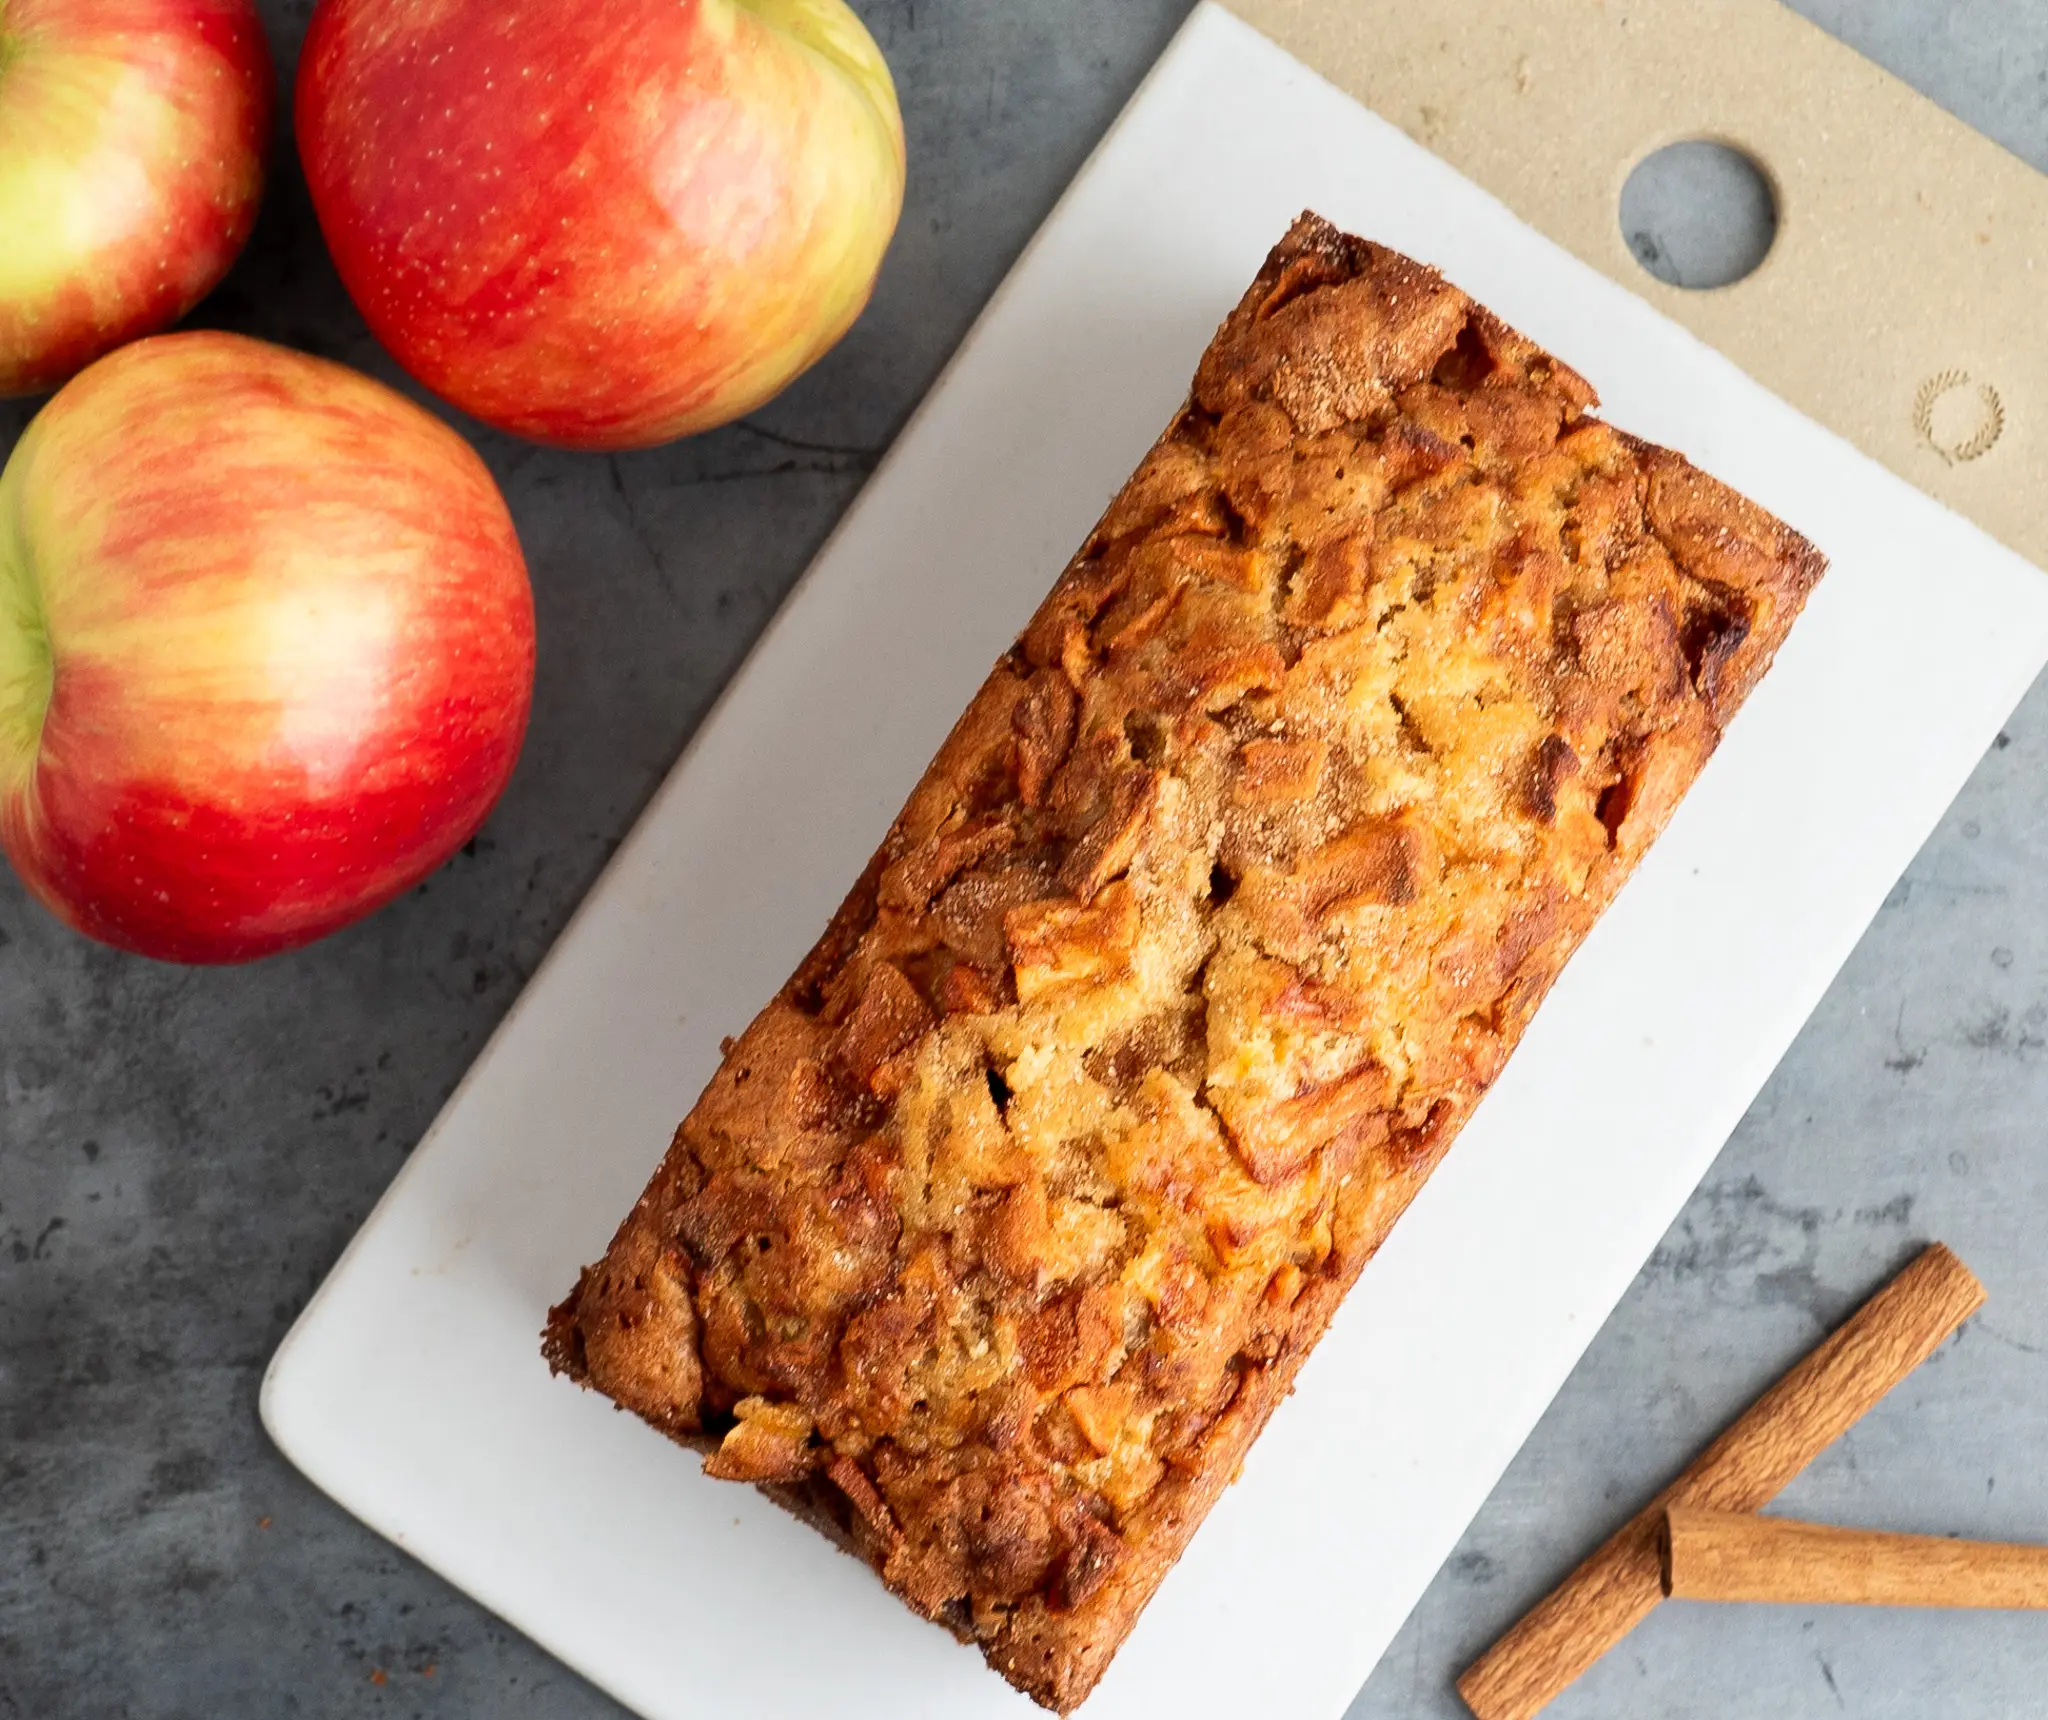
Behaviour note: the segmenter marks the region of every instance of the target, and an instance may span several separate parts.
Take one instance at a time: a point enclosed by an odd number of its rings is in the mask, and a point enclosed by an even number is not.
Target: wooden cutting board
[[[278,1353],[265,1385],[264,1421],[286,1452],[336,1498],[651,1720],[724,1712],[844,1720],[974,1720],[1030,1713],[1024,1701],[813,1533],[539,1365],[544,1311],[606,1243],[733,1033],[786,976],[855,876],[946,729],[1174,408],[1211,331],[1301,206],[1428,260],[1594,380],[1617,424],[1678,447],[1803,530],[1834,559],[1804,619],[1674,821],[1549,997],[1509,1068],[1354,1292],[1281,1411],[1085,1709],[1091,1720],[1336,1719],[1800,1027],[1883,898],[2048,655],[2048,579],[2009,547],[2040,548],[2039,371],[2024,340],[2019,220],[2044,230],[2042,186],[1762,0],[1707,9],[1520,0],[1319,6],[1240,0],[1241,9],[1388,111],[1391,125],[1220,5],[1203,4],[1035,239],[457,1094]],[[1755,147],[1785,189],[1786,229],[1763,271],[1725,294],[1677,295],[1642,276],[1615,236],[1614,195],[1630,162],[1691,122],[1679,67],[1712,67],[1714,89],[1749,91],[1710,127]],[[1915,299],[1891,276],[1948,217],[1888,188],[1905,158],[1999,219],[1982,246],[1964,223]],[[2000,433],[1951,425],[1957,392],[1997,390]],[[1762,129],[1778,109],[1807,113],[1810,132]]]

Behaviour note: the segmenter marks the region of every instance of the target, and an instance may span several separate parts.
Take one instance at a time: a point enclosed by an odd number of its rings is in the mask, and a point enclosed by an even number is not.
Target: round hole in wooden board
[[[1671,143],[1647,155],[1630,173],[1620,194],[1619,219],[1623,239],[1639,264],[1656,279],[1684,289],[1701,290],[1729,286],[1753,273],[1766,258],[1778,230],[1777,204],[1769,177],[1751,156],[1728,144],[1704,138]]]

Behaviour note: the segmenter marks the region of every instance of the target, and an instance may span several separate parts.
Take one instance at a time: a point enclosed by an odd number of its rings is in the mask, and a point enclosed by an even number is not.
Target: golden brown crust
[[[1420,265],[1303,216],[1202,358],[1191,397],[963,716],[825,938],[729,1053],[613,1247],[550,1320],[549,1360],[822,1524],[919,1610],[976,1642],[1011,1682],[1061,1712],[1082,1700],[1258,1433],[1348,1288],[1506,1060],[1536,1004],[1667,817],[1773,655],[1823,564],[1805,541],[1686,462],[1599,423],[1585,382]]]

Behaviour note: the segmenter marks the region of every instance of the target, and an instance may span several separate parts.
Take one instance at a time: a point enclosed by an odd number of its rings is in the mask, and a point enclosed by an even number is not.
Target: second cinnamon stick
[[[1674,1505],[1667,1511],[1662,1550],[1664,1594],[1674,1598],[1742,1602],[2018,1609],[2048,1609],[2048,1547],[1868,1531],[1751,1514],[1706,1511]]]

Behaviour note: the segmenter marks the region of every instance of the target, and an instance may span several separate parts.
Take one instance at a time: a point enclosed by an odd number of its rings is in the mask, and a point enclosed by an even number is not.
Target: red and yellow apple
[[[320,223],[343,281],[378,338],[425,385],[478,418],[539,441],[592,450],[652,445],[729,420],[773,396],[840,338],[865,304],[902,205],[904,141],[892,80],[875,44],[843,0],[319,0],[298,67],[297,140]]]
[[[249,236],[260,194],[271,115],[273,72],[253,0],[0,0],[0,396],[54,387],[105,351],[176,321],[218,283]]]
[[[0,475],[0,842],[34,895],[81,932],[143,955],[201,964],[249,959],[305,943],[368,913],[424,878],[473,834],[503,789],[523,742],[535,662],[532,597],[513,525],[487,469],[457,433],[383,385],[342,367],[235,335],[193,331],[147,339],[97,362],[57,394],[31,423]]]

